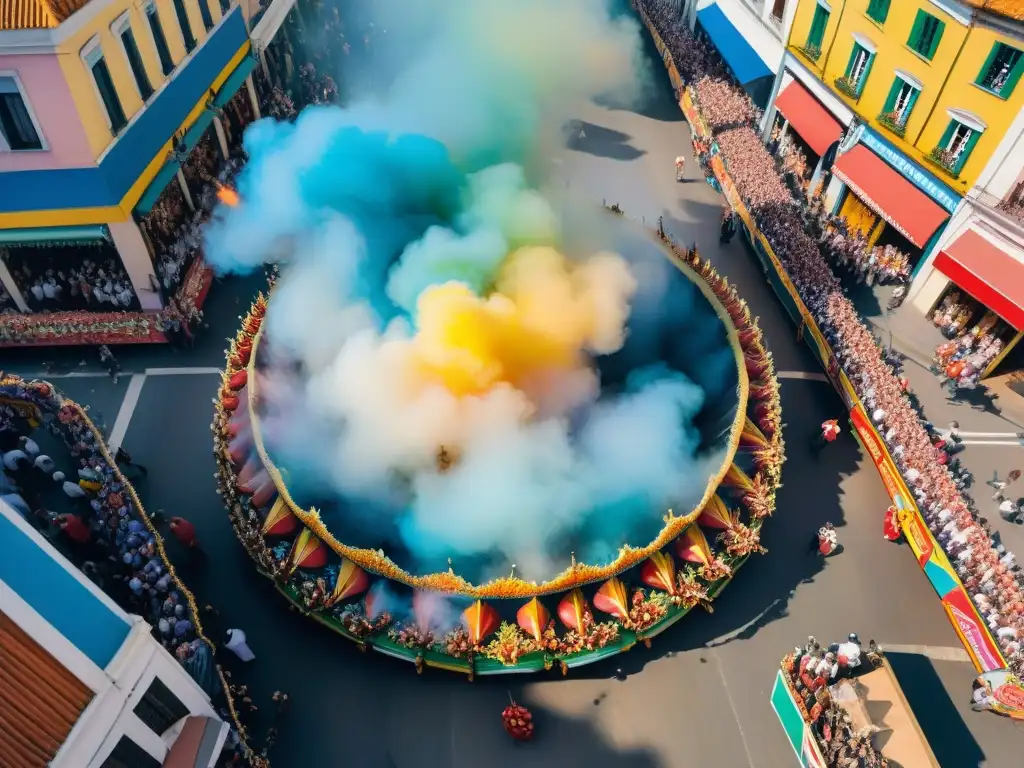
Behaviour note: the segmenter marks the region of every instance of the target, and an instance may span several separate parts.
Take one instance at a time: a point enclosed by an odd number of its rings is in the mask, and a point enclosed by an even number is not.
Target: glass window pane
[[[173,71],[174,65],[162,27],[156,7],[154,5],[146,14],[160,61],[163,74],[167,77]]]
[[[10,77],[0,77],[0,130],[8,146],[12,151],[33,150],[41,149],[42,145],[16,81]]]
[[[101,58],[92,68],[92,72],[111,125],[111,132],[116,135],[123,129],[127,122],[124,112],[105,61]]]
[[[132,31],[130,27],[122,33],[121,38],[133,75],[141,97],[145,101],[152,95],[153,91]]]

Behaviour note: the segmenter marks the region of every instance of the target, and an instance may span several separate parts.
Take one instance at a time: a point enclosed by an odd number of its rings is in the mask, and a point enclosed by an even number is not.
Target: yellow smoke
[[[502,265],[491,294],[479,298],[464,284],[453,282],[427,289],[419,298],[417,306],[417,334],[413,341],[413,353],[425,382],[440,383],[455,396],[481,395],[501,383],[528,392],[538,381],[551,380],[551,373],[581,368],[587,364],[585,352],[608,354],[621,348],[631,298],[637,286],[625,262],[615,254],[598,254],[576,265],[551,247],[524,247],[509,255]]]

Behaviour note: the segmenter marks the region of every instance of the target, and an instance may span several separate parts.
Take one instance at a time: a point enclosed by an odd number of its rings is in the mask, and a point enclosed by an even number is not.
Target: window
[[[214,23],[208,3],[208,0],[197,0],[199,6],[202,22],[205,30],[208,32],[213,28]]]
[[[890,0],[870,0],[866,13],[869,17],[880,24],[882,24],[886,21],[890,6]]]
[[[1004,98],[1008,98],[1011,94],[1021,76],[1024,65],[1024,58],[1021,51],[1001,43],[996,42],[976,81],[978,85]]]
[[[152,756],[127,736],[122,736],[111,753],[102,764],[102,768],[160,768],[161,762]]]
[[[121,21],[113,26],[112,30],[120,40],[134,78],[139,94],[143,101],[147,101],[154,91],[147,74],[130,23],[130,16],[126,13]]]
[[[82,59],[91,72],[100,98],[104,106],[112,134],[116,136],[127,125],[127,120],[114,85],[99,43],[95,39],[82,50]]]
[[[145,8],[145,13],[161,65],[161,70],[165,76],[169,76],[174,68],[174,63],[171,57],[168,46],[159,17],[157,8],[154,2],[150,2]]]
[[[874,53],[859,42],[855,42],[853,48],[844,77],[839,80],[843,82],[837,82],[837,86],[845,93],[854,98],[858,98],[863,89],[874,58]]]
[[[946,24],[922,10],[918,10],[908,41],[908,46],[925,58],[929,60],[933,57],[941,39]]]
[[[196,48],[196,41],[192,33],[189,22],[186,8],[183,0],[173,0],[176,15],[183,38],[185,48],[187,53],[191,53]]]
[[[812,59],[816,60],[820,57],[822,44],[825,32],[829,20],[830,12],[820,3],[816,5],[810,29],[804,50]]]
[[[19,82],[13,76],[0,76],[0,133],[7,148],[13,151],[39,150],[43,148],[41,139],[20,88]]]
[[[771,15],[774,19],[781,22],[783,20],[786,2],[786,0],[774,0],[772,8]]]
[[[901,137],[905,134],[906,126],[920,93],[920,87],[897,74],[878,120],[887,129]]]
[[[981,126],[971,126],[953,117],[950,122],[938,146],[931,154],[931,158],[948,171],[955,175],[959,173],[968,159],[982,133]]]
[[[158,677],[154,678],[145,694],[134,709],[135,715],[152,730],[157,734],[161,735],[182,718],[189,715],[189,710]]]

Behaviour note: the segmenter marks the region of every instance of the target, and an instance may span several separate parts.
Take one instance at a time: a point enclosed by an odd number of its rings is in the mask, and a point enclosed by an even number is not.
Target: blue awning
[[[226,80],[218,91],[214,99],[214,106],[218,108],[223,108],[239,90],[256,65],[256,60],[251,56],[247,56],[240,61],[236,68]]]
[[[773,72],[725,15],[716,3],[698,11],[697,16],[698,21],[738,81],[745,85],[761,78],[775,76]]]
[[[80,226],[0,229],[0,246],[22,246],[64,244],[77,244],[96,243],[110,240],[109,231],[105,225],[84,225]]]
[[[142,216],[150,212],[162,193],[174,178],[180,166],[179,162],[171,157],[150,183],[134,209]],[[204,110],[189,129],[185,133],[181,142],[185,151],[190,152],[197,146],[203,135],[212,122],[214,115],[208,110]]]

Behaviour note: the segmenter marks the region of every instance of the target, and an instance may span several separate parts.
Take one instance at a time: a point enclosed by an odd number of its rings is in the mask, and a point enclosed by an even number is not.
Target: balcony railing
[[[968,196],[978,203],[1013,219],[1024,226],[1024,189],[1019,186],[1003,199],[978,188],[971,190]]]
[[[813,45],[815,44],[808,44],[797,49],[810,60],[817,62],[822,53],[820,45]]]
[[[932,163],[954,178],[958,177],[964,161],[963,155],[959,156],[948,150],[937,147],[928,154],[927,159]]]
[[[876,117],[878,123],[894,134],[901,138],[905,136],[906,130],[907,116],[899,114],[895,112],[883,112]]]
[[[863,76],[858,82],[846,76],[841,76],[834,80],[835,86],[841,93],[854,100],[858,100],[863,89]]]

